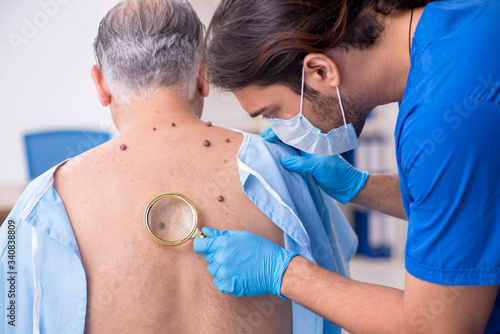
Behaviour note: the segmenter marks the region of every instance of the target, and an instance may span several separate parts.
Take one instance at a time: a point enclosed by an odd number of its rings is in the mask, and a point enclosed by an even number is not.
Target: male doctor
[[[500,132],[500,1],[409,1],[367,0],[363,1],[331,0],[222,0],[207,31],[206,62],[212,83],[235,94],[243,108],[253,116],[264,115],[273,130],[263,133],[270,140],[280,140],[303,151],[303,157],[284,157],[281,164],[293,171],[312,174],[327,193],[343,203],[351,201],[382,212],[407,219],[409,224],[405,254],[406,280],[404,291],[355,281],[327,271],[303,258],[253,234],[229,231],[212,231],[194,242],[195,252],[204,254],[216,286],[223,292],[244,296],[271,294],[286,296],[354,333],[500,333],[500,204]],[[398,175],[369,175],[352,167],[336,154],[355,148],[367,115],[376,105],[401,101],[395,132]]]

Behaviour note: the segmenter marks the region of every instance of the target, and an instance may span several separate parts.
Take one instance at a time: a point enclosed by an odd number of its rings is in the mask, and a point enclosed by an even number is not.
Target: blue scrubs
[[[472,1],[437,1],[426,6],[415,32],[411,53],[411,67],[395,130],[396,147],[403,203],[409,222],[406,251],[406,269],[413,276],[426,281],[449,286],[500,285],[500,37],[500,1]],[[500,333],[500,301],[498,297],[485,333]]]

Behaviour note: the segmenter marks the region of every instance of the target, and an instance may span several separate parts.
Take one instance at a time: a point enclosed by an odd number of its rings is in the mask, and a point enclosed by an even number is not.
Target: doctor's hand
[[[268,142],[279,142],[281,141],[272,129],[271,127],[267,127],[266,130],[265,128],[261,134],[261,138],[262,137]]]
[[[214,283],[221,292],[232,294],[237,297],[242,296],[256,296],[268,294],[273,294],[283,298],[280,291],[283,275],[291,259],[298,254],[284,249],[265,238],[256,235],[249,232],[233,231],[219,231],[213,228],[204,227],[202,231],[206,238],[194,238],[193,248],[197,254],[203,253],[205,260],[209,262],[208,269],[209,273],[214,276]]]
[[[312,174],[318,183],[326,193],[343,204],[345,204],[355,197],[358,192],[363,188],[369,175],[367,172],[360,171],[355,168],[339,155],[332,156],[312,155],[301,151],[301,156],[286,156],[281,159],[282,165],[289,170],[300,173],[307,173]]]

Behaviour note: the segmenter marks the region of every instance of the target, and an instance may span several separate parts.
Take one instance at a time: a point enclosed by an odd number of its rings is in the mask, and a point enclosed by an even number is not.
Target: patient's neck
[[[193,121],[199,121],[203,106],[203,99],[197,94],[192,100],[171,90],[166,89],[150,97],[139,98],[126,105],[117,105],[112,102],[110,107],[114,123],[120,132],[134,130],[134,131],[157,124],[165,122],[176,122],[192,120]]]

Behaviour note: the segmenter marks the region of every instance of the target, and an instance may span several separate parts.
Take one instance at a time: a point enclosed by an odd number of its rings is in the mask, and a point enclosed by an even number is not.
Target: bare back
[[[207,125],[196,119],[173,119],[160,123],[145,123],[126,130],[109,142],[66,163],[56,172],[56,188],[66,207],[79,247],[87,277],[88,295],[86,333],[291,333],[291,302],[272,296],[238,298],[219,292],[213,284],[212,277],[206,270],[207,262],[192,250],[192,240],[175,247],[163,246],[153,241],[146,232],[143,222],[143,213],[149,201],[157,195],[167,192],[179,192],[190,198],[198,210],[200,227],[209,226],[219,229],[248,230],[283,245],[283,233],[245,196],[239,179],[236,156],[243,138],[239,133]],[[205,140],[211,141],[209,146],[203,145]]]

